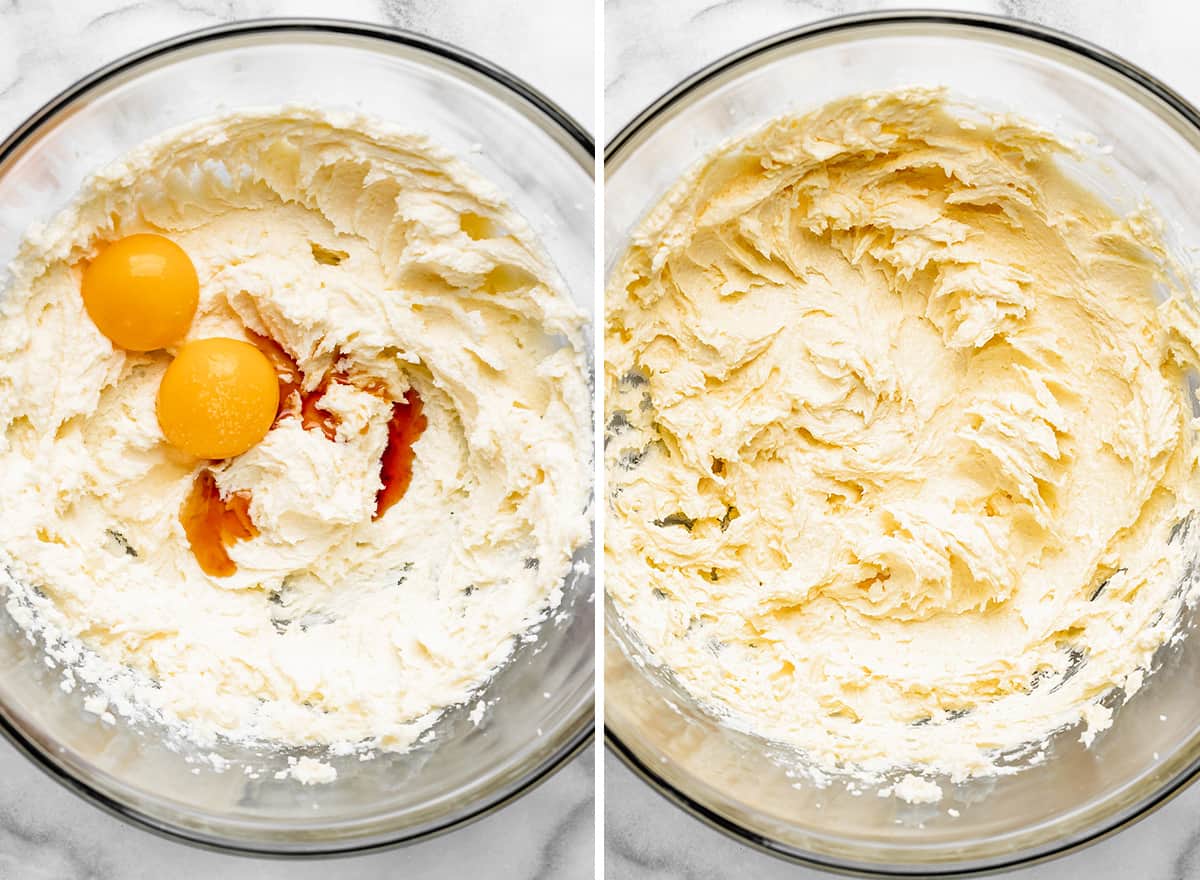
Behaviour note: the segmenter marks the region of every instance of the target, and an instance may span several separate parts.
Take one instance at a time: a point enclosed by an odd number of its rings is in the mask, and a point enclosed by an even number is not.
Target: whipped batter
[[[1195,315],[1181,293],[1156,306],[1166,255],[1147,211],[1122,217],[1072,181],[1060,160],[1070,149],[1049,134],[1011,117],[985,117],[933,90],[915,89],[843,99],[807,116],[783,118],[720,149],[688,173],[644,220],[610,280],[606,319],[607,590],[651,657],[729,722],[795,747],[821,766],[847,769],[908,767],[965,777],[994,771],[997,757],[1083,719],[1085,742],[1111,722],[1113,688],[1136,691],[1154,650],[1177,629],[1191,528],[1178,525],[1197,504],[1197,459],[1185,372],[1197,363]],[[914,800],[932,800],[935,787],[913,776],[903,786],[924,786]]]
[[[53,655],[77,661],[66,672],[95,686],[88,707],[97,713],[146,707],[197,732],[297,744],[363,743],[401,749],[430,725],[441,708],[465,700],[503,661],[519,635],[559,601],[573,553],[589,536],[590,397],[582,354],[585,315],[571,303],[526,224],[491,186],[426,138],[359,117],[289,109],[236,113],[178,130],[141,147],[85,184],[76,202],[22,244],[0,307],[0,549],[9,614],[44,637]],[[144,230],[168,235],[190,255],[200,278],[200,306],[188,338],[267,336],[297,360],[309,390],[333,369],[370,379],[375,391],[334,383],[319,404],[337,426],[335,438],[288,418],[248,453],[213,466],[221,493],[248,492],[257,536],[229,548],[238,571],[225,578],[204,574],[190,549],[179,515],[201,463],[167,446],[155,417],[155,394],[172,352],[135,354],[114,348],[87,317],[80,295],[80,265],[108,240]],[[428,425],[416,443],[412,482],[400,503],[373,520],[391,404],[412,389],[419,391]]]

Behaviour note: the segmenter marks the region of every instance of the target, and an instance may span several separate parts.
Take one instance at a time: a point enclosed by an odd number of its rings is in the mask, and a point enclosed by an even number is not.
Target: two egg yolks
[[[156,415],[167,442],[198,459],[227,459],[248,451],[265,437],[278,416],[282,385],[290,390],[298,389],[298,367],[274,341],[257,337],[259,345],[236,339],[216,337],[185,342],[164,372],[156,398]],[[82,303],[95,325],[114,345],[135,352],[148,352],[174,345],[187,335],[199,303],[199,278],[187,253],[171,240],[156,234],[134,234],[108,244],[84,267],[81,285]],[[237,571],[227,547],[258,533],[249,515],[250,496],[245,491],[222,497],[209,468],[199,471],[179,516],[199,566],[212,577],[226,577]],[[403,496],[412,477],[413,443],[426,426],[419,395],[411,389],[402,401],[393,402],[388,443],[381,458],[381,487],[376,500],[376,520]],[[328,379],[315,394],[300,400],[304,428],[319,427],[332,439],[328,425],[315,413]],[[463,228],[475,237],[468,225],[465,219]]]
[[[254,345],[234,339],[212,338],[186,343],[165,372],[157,396],[157,417],[167,441],[198,458],[220,459],[242,454],[263,439],[273,423],[278,405],[279,385],[273,365]],[[83,270],[81,293],[86,310],[99,331],[121,348],[136,352],[148,352],[176,344],[187,335],[199,303],[199,281],[193,264],[183,248],[162,235],[144,233],[127,236],[106,245]]]

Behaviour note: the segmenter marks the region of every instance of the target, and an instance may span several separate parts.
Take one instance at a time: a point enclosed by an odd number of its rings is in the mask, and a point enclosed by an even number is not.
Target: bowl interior
[[[937,804],[908,804],[896,798],[880,798],[871,787],[818,786],[794,769],[795,757],[717,722],[653,667],[611,603],[606,608],[606,727],[627,759],[719,826],[783,854],[832,866],[903,873],[973,869],[1028,859],[1082,841],[1140,812],[1184,777],[1200,753],[1200,705],[1192,697],[1192,683],[1200,667],[1200,639],[1186,639],[1159,651],[1156,671],[1090,750],[1081,746],[1078,729],[1063,731],[1049,742],[1044,763],[1013,775],[958,784],[939,778],[947,797]],[[1174,259],[1195,279],[1196,246],[1200,244],[1200,134],[1193,121],[1113,67],[1009,24],[957,21],[935,16],[898,16],[810,31],[798,39],[778,41],[700,80],[676,100],[617,138],[606,165],[606,264],[610,271],[620,259],[632,228],[686,169],[722,143],[782,114],[812,110],[833,99],[862,92],[916,85],[939,85],[987,110],[1013,112],[1080,144],[1080,158],[1070,162],[1070,171],[1122,212],[1149,201],[1166,224],[1165,239]],[[1195,527],[1180,533],[1195,546]],[[1181,626],[1192,627],[1190,609]]]
[[[6,612],[0,611],[0,719],[43,763],[123,813],[197,841],[258,851],[285,852],[335,851],[408,840],[470,818],[529,786],[584,742],[590,731],[593,681],[593,581],[589,566],[579,566],[567,582],[562,606],[533,632],[479,696],[487,705],[482,718],[468,716],[475,702],[446,712],[430,741],[406,754],[387,754],[365,761],[354,755],[332,760],[339,777],[331,784],[307,786],[275,775],[303,752],[254,749],[226,742],[203,748],[171,739],[163,730],[105,723],[83,710],[87,688],[64,694],[57,671],[46,667],[39,645],[29,643]],[[355,110],[426,133],[489,179],[530,223],[575,301],[592,313],[592,150],[584,137],[481,67],[413,37],[385,36],[357,27],[267,25],[211,32],[141,56],[70,97],[37,124],[11,140],[0,161],[0,264],[7,264],[31,224],[49,220],[72,199],[83,179],[146,139],[177,125],[231,110],[295,102],[330,109]],[[589,563],[590,546],[576,557]]]

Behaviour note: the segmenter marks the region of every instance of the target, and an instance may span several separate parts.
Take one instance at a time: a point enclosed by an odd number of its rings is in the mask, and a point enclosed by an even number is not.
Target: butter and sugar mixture
[[[1111,708],[1096,702],[1115,687],[1136,691],[1154,650],[1175,631],[1193,530],[1184,522],[1198,500],[1196,447],[1186,372],[1197,363],[1197,316],[1185,290],[1155,302],[1167,256],[1148,210],[1121,217],[1066,172],[1064,143],[1019,119],[974,113],[937,90],[913,89],[843,99],[805,116],[781,118],[723,147],[691,170],[644,219],[610,279],[606,312],[606,588],[654,661],[668,667],[697,699],[765,737],[795,746],[820,765],[844,768],[914,767],[963,777],[992,771],[997,755],[1084,719],[1087,738],[1110,723]]]
[[[590,400],[584,353],[585,314],[573,304],[529,227],[492,185],[426,137],[360,116],[292,108],[232,113],[165,134],[86,181],[74,203],[23,241],[0,302],[0,583],[10,615],[42,637],[71,684],[88,682],[90,708],[133,715],[146,708],[208,737],[219,734],[293,744],[363,744],[402,749],[428,728],[441,709],[468,698],[509,654],[516,639],[559,602],[574,551],[589,538]],[[156,394],[177,347],[139,353],[115,347],[88,317],[80,290],[83,268],[107,242],[143,232],[169,237],[194,263],[200,296],[186,339],[261,345],[281,371],[280,417],[252,449],[219,461],[198,459],[168,444],[155,413]]]

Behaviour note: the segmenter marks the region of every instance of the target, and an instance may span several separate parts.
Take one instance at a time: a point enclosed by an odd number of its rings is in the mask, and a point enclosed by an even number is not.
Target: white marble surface
[[[1194,103],[1200,104],[1200,65],[1196,65],[1197,35],[1200,31],[1200,5],[1192,0],[1151,0],[1137,4],[1122,0],[991,0],[987,2],[871,2],[867,0],[722,0],[608,0],[605,9],[605,138],[611,137],[646,105],[683,78],[725,54],[778,31],[837,14],[913,6],[960,9],[1016,16],[1066,31],[1121,54],[1166,82]],[[715,880],[750,877],[760,880],[816,878],[828,875],[792,866],[740,845],[671,806],[626,769],[612,754],[605,754],[606,876],[612,880]],[[1145,820],[1094,847],[1051,863],[1003,875],[1024,880],[1060,878],[1171,880],[1200,877],[1200,784]]]
[[[745,846],[712,829],[667,802],[632,773],[610,752],[604,753],[605,802],[605,880],[791,880],[824,880],[832,875],[790,864]],[[1192,880],[1200,877],[1200,785],[1194,785],[1153,815],[1094,846],[1047,863],[998,875],[1006,880]]]
[[[468,827],[429,842],[368,856],[315,862],[253,860],[201,851],[133,828],[91,806],[46,777],[4,740],[0,742],[0,880],[243,880],[423,877],[582,880],[593,876],[593,748],[585,752],[538,789],[507,808]],[[6,133],[50,97],[96,67],[152,41],[224,21],[267,16],[337,16],[394,25],[429,34],[492,59],[539,88],[590,129],[594,123],[593,7],[590,0],[565,0],[543,4],[528,0],[378,0],[220,0],[6,0],[0,0],[0,130]]]
[[[235,20],[273,16],[332,17],[380,23],[424,33],[486,57],[529,82],[567,110],[588,130],[594,129],[594,7],[591,0],[557,0],[551,4],[535,0],[451,0],[0,0],[0,129],[6,132],[58,91],[99,66],[147,44],[182,32]]]
[[[911,0],[680,0],[606,0],[604,31],[605,139],[610,138],[640,110],[687,75],[730,52],[779,31],[835,15],[898,8],[932,8],[955,9],[1014,16],[1066,31],[1109,49],[1148,70],[1194,102],[1200,102],[1200,66],[1195,63],[1200,28],[1200,4],[1190,0],[988,0]]]

